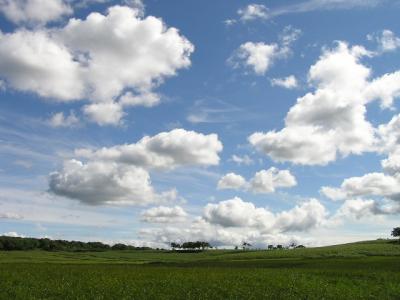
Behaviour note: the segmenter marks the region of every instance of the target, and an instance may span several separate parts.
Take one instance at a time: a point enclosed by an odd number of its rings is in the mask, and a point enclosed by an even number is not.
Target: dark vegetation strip
[[[23,250],[34,250],[57,251],[70,251],[74,252],[85,251],[95,251],[118,250],[149,250],[152,248],[146,247],[136,247],[119,243],[112,246],[99,242],[87,242],[75,241],[57,240],[53,240],[46,238],[26,238],[18,237],[0,236],[0,250],[10,251]]]

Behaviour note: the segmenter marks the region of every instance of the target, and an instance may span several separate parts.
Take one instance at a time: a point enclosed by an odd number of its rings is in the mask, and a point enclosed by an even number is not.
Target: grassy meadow
[[[211,250],[198,253],[181,253],[165,251],[115,251],[93,252],[0,251],[0,299],[400,299],[400,244],[390,241],[382,240],[325,247],[304,249],[259,251]]]

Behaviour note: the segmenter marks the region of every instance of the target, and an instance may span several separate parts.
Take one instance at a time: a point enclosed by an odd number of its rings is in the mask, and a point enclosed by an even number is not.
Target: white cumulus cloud
[[[50,174],[49,179],[50,191],[58,195],[79,200],[84,203],[93,205],[104,204],[116,204],[145,205],[165,202],[177,199],[177,193],[174,189],[160,193],[156,192],[151,183],[149,171],[159,169],[167,170],[182,166],[202,166],[217,165],[220,159],[218,154],[222,149],[222,144],[215,133],[206,135],[192,131],[187,131],[183,129],[175,129],[169,132],[163,132],[153,136],[146,136],[136,143],[115,146],[96,150],[86,149],[76,149],[75,154],[86,161],[75,159],[66,161],[61,169]]]
[[[236,196],[235,198],[214,204],[209,204],[205,206],[202,217],[196,218],[192,223],[187,226],[182,227],[170,226],[164,226],[161,228],[147,228],[140,230],[140,236],[144,238],[160,242],[168,243],[172,241],[182,242],[193,240],[204,240],[209,242],[214,245],[240,245],[245,241],[255,245],[282,244],[288,244],[299,239],[292,235],[287,235],[288,232],[304,232],[324,226],[327,220],[327,213],[323,205],[314,199],[302,203],[289,210],[274,214],[267,209],[260,207],[256,207],[253,203],[244,201]]]
[[[289,170],[280,170],[272,166],[269,170],[263,170],[256,172],[254,176],[247,182],[243,176],[233,173],[229,173],[223,176],[219,181],[217,185],[218,189],[228,189],[245,190],[250,191],[257,194],[265,193],[273,193],[276,189],[281,188],[287,188],[292,187],[297,185],[297,182],[295,178],[290,172]]]
[[[346,199],[354,197],[377,196],[390,198],[395,200],[400,198],[400,174],[390,175],[382,173],[374,172],[376,173],[369,173],[359,177],[353,177],[345,179],[339,188],[329,188],[328,193],[326,188],[321,190],[326,196],[334,199]],[[335,194],[337,197],[335,198]]]
[[[316,90],[297,99],[297,103],[290,109],[285,119],[285,127],[279,131],[273,130],[265,133],[261,132],[256,132],[249,137],[250,144],[276,161],[289,161],[296,164],[311,165],[325,165],[335,160],[339,154],[343,156],[377,150],[377,130],[366,118],[366,104],[374,100],[382,100],[382,107],[388,107],[394,98],[398,97],[400,82],[395,80],[398,76],[397,72],[388,74],[370,81],[371,70],[360,62],[361,58],[372,54],[360,46],[349,47],[345,42],[339,42],[336,48],[324,51],[318,62],[311,67],[309,73],[309,82]]]
[[[194,46],[175,28],[166,26],[161,19],[151,16],[143,18],[139,8],[124,6],[113,6],[108,9],[105,15],[95,12],[90,13],[85,19],[72,18],[64,27],[57,27],[50,29],[19,29],[14,32],[0,34],[0,75],[5,81],[7,86],[17,90],[36,93],[40,96],[53,101],[75,101],[88,99],[91,103],[84,107],[84,111],[89,118],[100,125],[119,124],[122,117],[124,107],[140,105],[150,107],[159,103],[159,96],[152,91],[167,78],[176,75],[177,70],[190,67],[190,55],[194,50]]]
[[[237,12],[241,21],[245,22],[254,20],[259,19],[267,19],[268,17],[268,9],[265,5],[259,4],[250,4],[245,7],[238,10]]]
[[[256,227],[267,228],[272,227],[274,220],[273,214],[264,208],[256,208],[254,204],[250,202],[246,202],[236,196],[235,198],[220,202],[217,204],[208,204],[204,209],[203,217],[208,223],[220,225],[224,227]]]
[[[203,217],[207,222],[225,227],[244,227],[257,228],[267,233],[294,231],[306,231],[321,225],[325,222],[328,214],[324,206],[317,199],[311,199],[298,205],[287,211],[283,211],[275,214],[264,208],[257,208],[252,202],[246,202],[236,196],[235,198],[214,204],[208,204],[204,209]]]
[[[378,47],[380,52],[391,52],[397,50],[400,46],[400,38],[396,36],[394,32],[388,29],[384,29],[378,34],[370,34],[367,36],[369,40],[373,40],[377,42],[378,43]]]
[[[233,56],[231,57],[230,61],[233,62],[234,67],[240,66],[241,64],[252,69],[258,75],[264,75],[270,67],[277,56],[279,48],[277,44],[266,44],[262,42],[255,43],[253,42],[247,42],[242,44]]]
[[[372,100],[379,99],[381,102],[381,108],[392,108],[392,103],[393,105],[394,100],[400,96],[400,71],[395,72],[386,74],[372,81],[366,89],[365,93],[367,100]]]
[[[339,187],[322,187],[321,193],[333,200],[342,200],[354,198],[377,197],[386,198],[397,201],[400,199],[400,149],[399,138],[400,118],[397,114],[387,124],[383,124],[378,127],[379,142],[377,151],[383,154],[387,154],[387,157],[381,161],[383,172],[372,172],[356,177],[352,177],[345,179]]]
[[[267,44],[263,42],[247,42],[242,44],[233,54],[228,60],[228,63],[235,68],[242,66],[246,68],[250,68],[256,75],[264,75],[270,68],[276,60],[287,58],[291,53],[291,46],[294,41],[297,40],[301,33],[299,29],[294,28],[290,26],[285,27],[285,28],[280,36],[280,43],[275,43]]]
[[[217,188],[220,189],[240,189],[245,187],[247,183],[244,177],[240,175],[233,173],[229,173],[225,175],[218,181]]]
[[[46,31],[29,31],[22,29],[13,33],[0,33],[0,76],[6,80],[6,85],[18,90],[28,92],[33,92],[42,97],[49,98],[59,101],[71,101],[84,97],[85,84],[81,79],[82,70],[78,62],[74,60],[73,55],[66,46],[56,40]]]
[[[83,106],[83,111],[89,118],[91,120],[95,122],[100,125],[116,125],[120,124],[122,119],[124,115],[123,108],[119,103],[113,102],[103,102],[99,103],[95,103]]]
[[[378,202],[374,200],[369,199],[365,200],[361,199],[350,199],[346,200],[336,213],[333,218],[361,219],[366,217],[380,215],[392,215],[400,213],[400,204],[392,202],[393,203],[386,203],[382,205]]]
[[[280,170],[273,167],[267,170],[262,170],[256,173],[249,183],[249,189],[254,193],[273,193],[278,188],[287,188],[292,187],[297,185],[297,182],[294,176],[291,174],[289,170]]]
[[[151,184],[150,176],[148,172],[142,168],[129,165],[120,164],[112,162],[94,161],[86,163],[74,159],[65,162],[63,168],[56,172],[50,173],[49,184],[50,191],[58,195],[79,200],[84,203],[89,205],[110,204],[144,205],[158,203],[176,198],[176,191],[172,190],[158,195]]]

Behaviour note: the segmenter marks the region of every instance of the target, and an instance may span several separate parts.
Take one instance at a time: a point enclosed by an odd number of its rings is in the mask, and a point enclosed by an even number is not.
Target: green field
[[[371,241],[335,246],[305,249],[262,251],[241,251],[211,250],[199,253],[180,253],[164,251],[117,251],[95,252],[64,252],[22,251],[0,252],[0,299],[267,299],[400,299],[400,244],[389,241]]]

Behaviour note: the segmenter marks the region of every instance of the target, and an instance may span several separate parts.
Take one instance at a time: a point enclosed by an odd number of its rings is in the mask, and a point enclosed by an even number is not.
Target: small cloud
[[[59,127],[73,127],[77,126],[80,122],[78,118],[72,110],[69,115],[65,116],[63,112],[56,113],[48,120],[48,124],[52,127],[58,128]]]
[[[277,86],[282,87],[288,89],[293,89],[298,87],[298,83],[296,78],[294,75],[290,75],[290,76],[283,78],[275,78],[271,79],[271,85],[273,86]]]
[[[221,190],[226,189],[242,190],[249,191],[256,194],[263,194],[274,193],[276,189],[283,188],[290,188],[296,186],[297,184],[296,178],[291,174],[289,170],[280,170],[276,168],[272,167],[267,170],[263,170],[256,172],[254,176],[248,182],[243,176],[233,173],[229,173],[223,176],[219,181],[216,187]]]
[[[247,166],[253,164],[254,162],[248,155],[240,156],[236,155],[232,155],[230,161],[232,161],[239,165],[245,165]]]
[[[239,16],[239,19],[243,22],[254,21],[252,20],[262,19],[264,20],[268,18],[268,9],[265,5],[259,4],[250,4],[244,8],[239,9],[237,12]]]
[[[287,25],[283,30],[279,37],[280,43],[281,44],[280,51],[279,55],[285,57],[286,57],[292,54],[292,50],[291,47],[294,42],[299,39],[302,34],[302,32],[300,29],[292,27],[293,26]]]
[[[160,207],[154,207],[142,212],[141,217],[141,222],[156,223],[173,223],[182,222],[186,220],[187,214],[182,207],[178,206],[172,207],[158,206]]]
[[[225,175],[218,181],[217,188],[220,190],[227,189],[231,189],[238,190],[243,188],[247,185],[245,178],[240,175],[233,173],[229,173]]]
[[[287,59],[292,53],[292,45],[300,36],[302,32],[300,29],[297,29],[287,25],[283,30],[279,37],[279,43],[272,43],[268,44],[263,42],[247,42],[240,45],[227,60],[228,65],[235,69],[241,67],[250,69],[257,75],[264,75],[272,66],[277,60]]]
[[[279,49],[278,45],[274,43],[268,44],[261,42],[253,43],[255,42],[246,42],[240,46],[228,60],[228,64],[232,66],[235,69],[241,66],[252,69],[256,75],[264,75],[267,71],[272,65],[276,59],[279,53]]]
[[[224,24],[229,27],[230,26],[231,26],[237,23],[237,20],[233,19],[228,19],[224,21]]]
[[[394,32],[390,30],[386,29],[381,32],[367,35],[367,40],[377,42],[378,46],[378,51],[381,53],[387,52],[391,52],[395,51],[400,48],[400,38],[396,36]]]

